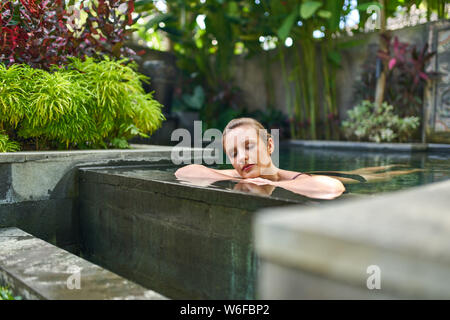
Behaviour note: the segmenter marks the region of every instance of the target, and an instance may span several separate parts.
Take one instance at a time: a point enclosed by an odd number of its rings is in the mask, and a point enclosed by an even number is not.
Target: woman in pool
[[[234,169],[222,170],[213,169],[199,164],[192,164],[178,169],[175,173],[177,178],[207,185],[220,180],[231,180],[259,185],[269,185],[274,187],[278,186],[299,194],[313,198],[326,199],[332,199],[341,195],[345,190],[344,184],[337,179],[322,175],[312,175],[304,173],[285,170],[276,167],[272,162],[271,155],[274,150],[274,142],[265,128],[257,121],[251,118],[238,118],[230,121],[224,129],[222,141],[224,150],[231,161]]]

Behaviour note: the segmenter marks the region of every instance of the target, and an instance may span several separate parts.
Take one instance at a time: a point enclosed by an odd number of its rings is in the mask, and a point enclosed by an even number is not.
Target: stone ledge
[[[68,158],[71,160],[82,159],[91,160],[124,159],[133,158],[131,159],[147,158],[150,156],[154,158],[170,159],[172,150],[174,147],[170,146],[148,145],[132,145],[132,149],[108,149],[82,150],[60,151],[39,151],[17,152],[12,152],[0,153],[0,163],[13,163],[33,161],[55,161],[59,160],[63,161]],[[205,150],[201,148],[183,148],[189,150],[193,153]]]
[[[343,149],[350,150],[372,150],[376,151],[399,152],[413,152],[432,151],[436,150],[443,151],[450,151],[450,145],[446,145],[444,144],[438,145],[422,143],[383,143],[365,142],[343,141],[312,140],[289,140],[283,143],[290,145],[295,145],[313,148]]]
[[[2,228],[0,232],[0,284],[10,286],[15,295],[18,295],[25,299],[62,300],[98,300],[102,299],[115,300],[132,300],[136,299],[143,300],[164,300],[168,299],[158,293],[138,285],[92,263],[35,237],[17,228]],[[80,270],[80,289],[68,289],[67,280],[76,270]]]
[[[450,206],[450,180],[383,195],[367,199],[329,204],[320,208],[303,208],[302,213],[297,206],[286,208],[263,210],[257,215],[254,224],[255,244],[258,255],[273,264],[280,265],[366,290],[367,266],[376,265],[380,267],[383,292],[404,298],[450,298],[450,216],[447,211]],[[267,292],[261,295],[267,297]]]
[[[306,204],[311,203],[306,197],[294,196],[290,198],[286,198],[274,196],[267,196],[222,189],[217,189],[210,186],[208,187],[197,186],[188,184],[183,184],[178,181],[170,181],[168,177],[174,174],[158,171],[152,171],[150,176],[144,176],[141,172],[135,173],[127,171],[122,172],[109,168],[103,168],[80,168],[79,171],[80,184],[94,184],[100,186],[110,185],[119,188],[124,188],[131,191],[136,190],[143,190],[157,193],[165,197],[197,201],[221,206],[229,208],[238,208],[248,210],[255,210],[264,207],[289,205],[302,203]]]

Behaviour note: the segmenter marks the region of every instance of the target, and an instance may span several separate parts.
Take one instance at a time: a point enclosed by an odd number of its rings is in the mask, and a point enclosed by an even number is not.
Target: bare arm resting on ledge
[[[196,185],[206,186],[217,181],[225,180],[229,180],[245,182],[261,185],[271,185],[280,187],[301,195],[313,198],[324,199],[332,199],[341,195],[345,190],[344,185],[336,179],[325,176],[319,176],[301,175],[294,179],[290,179],[274,181],[264,178],[259,177],[253,178],[242,178],[234,169],[224,170],[219,170],[210,168],[197,164],[192,164],[181,168],[175,172],[175,176],[179,179],[188,181]],[[286,178],[295,172],[278,169],[278,178]]]

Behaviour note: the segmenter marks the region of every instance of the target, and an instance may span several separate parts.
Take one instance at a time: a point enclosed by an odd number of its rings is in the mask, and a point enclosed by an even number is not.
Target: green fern
[[[71,64],[67,67],[80,71],[80,78],[86,79],[89,83],[89,90],[96,96],[96,101],[92,101],[93,113],[93,117],[96,122],[98,130],[101,132],[103,137],[107,137],[111,140],[118,137],[128,139],[135,135],[140,135],[145,136],[152,133],[159,128],[162,122],[165,118],[161,112],[162,105],[153,98],[151,93],[146,93],[142,87],[142,82],[148,82],[148,77],[136,72],[137,68],[137,64],[133,63],[125,65],[126,60],[113,61],[106,57],[104,60],[97,63],[91,58],[87,58],[84,62],[78,59],[73,59]]]
[[[11,141],[9,139],[8,135],[4,134],[0,131],[0,152],[15,152],[20,150],[20,146],[17,142]]]
[[[39,147],[45,145],[84,148],[128,147],[127,140],[136,135],[147,136],[159,128],[165,119],[161,111],[162,105],[152,97],[152,93],[145,93],[141,82],[148,82],[148,78],[137,72],[137,65],[126,60],[111,60],[107,58],[101,61],[96,61],[91,57],[83,61],[75,58],[64,68],[55,67],[49,72],[32,68],[26,65],[17,65],[7,68],[0,64],[0,127],[24,139],[32,139],[40,142]],[[8,150],[16,150],[10,143]],[[9,141],[6,136],[4,146]]]
[[[28,100],[26,86],[29,82],[28,81],[33,69],[27,66],[19,65],[14,65],[8,68],[1,64],[0,65],[0,123],[6,123],[12,126],[17,126],[20,120],[24,118],[26,112]]]

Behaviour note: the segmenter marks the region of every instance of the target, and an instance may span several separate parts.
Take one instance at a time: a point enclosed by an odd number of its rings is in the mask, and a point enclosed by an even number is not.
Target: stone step
[[[163,300],[168,299],[154,291],[147,289],[103,268],[31,235],[18,228],[0,228],[0,285],[5,285],[11,288],[15,296],[20,296],[24,299],[55,300],[100,300],[104,299],[113,300]]]

